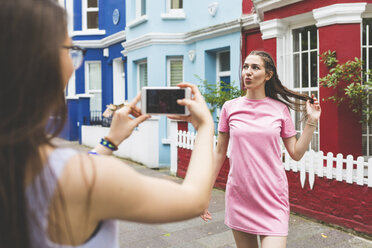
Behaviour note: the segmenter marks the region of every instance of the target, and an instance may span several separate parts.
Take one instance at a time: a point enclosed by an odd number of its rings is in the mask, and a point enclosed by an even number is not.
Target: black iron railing
[[[101,111],[91,111],[90,114],[90,125],[93,126],[97,126],[110,127],[112,119],[112,117],[103,117]]]

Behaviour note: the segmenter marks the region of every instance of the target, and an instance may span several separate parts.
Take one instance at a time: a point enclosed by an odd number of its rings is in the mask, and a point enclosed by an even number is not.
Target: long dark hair
[[[27,206],[25,198],[26,178],[26,169],[30,167],[33,174],[41,170],[42,166],[42,160],[39,148],[43,145],[50,144],[51,139],[56,136],[63,128],[66,117],[66,107],[64,97],[64,84],[62,77],[60,55],[60,50],[66,36],[66,17],[64,9],[60,7],[56,1],[50,0],[2,0],[0,11],[0,113],[1,117],[0,128],[0,247],[30,247],[29,234],[27,222]]]
[[[290,108],[294,110],[303,112],[305,111],[304,107],[307,100],[313,101],[311,97],[305,94],[298,93],[287,88],[282,84],[279,78],[274,61],[271,55],[264,51],[258,51],[254,50],[256,51],[251,51],[249,55],[255,55],[260,56],[264,63],[264,68],[265,66],[266,73],[272,73],[271,78],[266,82],[265,87],[265,92],[266,96],[279,101],[285,104]]]

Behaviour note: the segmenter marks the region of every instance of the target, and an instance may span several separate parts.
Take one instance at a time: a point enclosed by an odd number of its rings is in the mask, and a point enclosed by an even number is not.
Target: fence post
[[[182,148],[186,148],[187,146],[187,141],[186,143],[187,139],[187,135],[186,137],[187,134],[186,131],[183,131],[182,134]]]
[[[353,182],[353,157],[352,155],[348,155],[346,159],[346,182],[350,184],[354,183]]]
[[[314,171],[315,171],[314,167],[316,166],[315,163],[315,157],[316,155],[314,150],[310,150],[309,155],[309,183],[311,190],[313,189],[315,178]]]
[[[306,179],[306,164],[308,155],[306,152],[305,155],[303,159],[301,159],[299,163],[300,163],[300,179],[302,188],[304,188],[304,186]]]
[[[364,158],[360,156],[357,159],[357,184],[359,185],[363,185],[364,183]]]
[[[284,162],[285,170],[290,171],[290,165],[289,161],[290,161],[289,155],[287,151],[288,150],[284,150]]]
[[[316,158],[317,168],[317,174],[319,177],[323,177],[324,175],[324,162],[323,164],[324,158],[323,160],[324,156],[323,151],[319,151],[317,154]]]
[[[343,177],[342,178],[343,166],[343,155],[339,153],[338,155],[337,153],[336,160],[336,180],[338,181],[342,181]]]
[[[368,161],[368,186],[371,187],[372,187],[372,158],[369,158]]]
[[[181,130],[179,131],[178,132],[178,147],[182,147],[182,130]]]
[[[194,149],[195,137],[196,139],[196,135],[193,131],[193,133],[191,133],[190,138],[190,149],[193,150]]]
[[[326,175],[328,179],[332,179],[333,177],[333,154],[332,152],[328,152],[327,155],[327,173]]]
[[[170,152],[171,150],[170,158],[171,162],[170,167],[170,172],[172,175],[176,175],[177,171],[178,163],[177,164],[178,158],[178,138],[179,134],[177,130],[175,133],[172,132],[170,139],[171,137],[171,141]],[[173,130],[175,124],[175,126],[176,130],[177,128],[177,122],[171,122],[171,124],[173,127],[173,128],[170,129]]]

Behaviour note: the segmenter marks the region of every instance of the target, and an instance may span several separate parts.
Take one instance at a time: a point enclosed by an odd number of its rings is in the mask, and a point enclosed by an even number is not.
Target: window
[[[134,19],[132,21],[128,22],[127,23],[126,27],[129,28],[133,28],[145,22],[147,22],[148,19],[147,14],[146,0],[132,0],[132,12],[136,14],[134,16],[130,16]]]
[[[227,84],[228,86],[231,82],[231,81],[230,77],[231,75],[230,68],[230,51],[224,51],[222,52],[218,52],[217,55],[217,78],[217,82],[218,84],[222,82]]]
[[[184,81],[183,78],[183,57],[169,57],[167,60],[167,85],[170,86],[177,86],[179,83]],[[170,140],[169,139],[171,135],[176,133],[177,131],[177,125],[173,125],[172,123],[176,122],[167,118],[166,128],[167,138],[167,139],[163,140],[163,144],[170,144]]]
[[[295,91],[309,95],[314,94],[317,98],[319,97],[318,78],[318,43],[317,30],[315,25],[292,30],[293,53],[292,55],[293,61],[293,88]],[[297,133],[297,139],[303,131],[304,126],[304,122],[301,121],[302,119],[301,113],[297,112],[295,114],[295,126]],[[317,126],[310,144],[311,149],[315,151],[319,151],[319,130]]]
[[[146,15],[146,0],[136,0],[136,18],[138,18],[142,16]]]
[[[169,58],[167,61],[167,76],[168,86],[176,86],[178,83],[183,82],[183,58],[181,57],[177,57],[173,58]]]
[[[167,0],[166,7],[166,13],[162,13],[161,15],[162,19],[185,19],[186,16],[183,7],[183,0]]]
[[[137,68],[137,74],[138,84],[137,82],[138,87],[138,91],[141,90],[142,87],[147,86],[148,86],[148,74],[147,65],[147,61],[143,62],[138,63]]]
[[[169,0],[170,2],[170,9],[183,9],[183,0]]]
[[[84,0],[82,1],[83,5],[83,28],[84,30],[91,29],[98,29],[99,27],[99,16],[98,14],[99,10],[98,6],[99,2],[99,0]]]
[[[363,70],[367,71],[371,69],[372,69],[372,18],[365,18],[367,19],[363,19],[362,31],[363,35],[362,42],[362,60],[364,61],[363,66]],[[362,130],[362,148],[363,156],[370,157],[372,156],[372,125],[364,124],[363,123]],[[372,99],[368,99],[368,104],[369,108],[372,108]],[[368,76],[363,80],[369,80]]]
[[[87,93],[94,96],[90,98],[90,108],[91,112],[97,112],[101,113],[102,111],[102,81],[101,62],[99,61],[87,61],[85,65],[86,87],[86,93]]]
[[[124,63],[121,57],[114,59],[113,60],[113,103],[116,104],[120,104],[124,102],[125,98],[126,89],[125,88],[125,80]]]

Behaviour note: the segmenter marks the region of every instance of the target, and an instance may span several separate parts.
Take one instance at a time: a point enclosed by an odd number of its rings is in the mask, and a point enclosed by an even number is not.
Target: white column
[[[284,53],[283,45],[285,32],[287,31],[288,27],[288,25],[284,23],[281,19],[275,19],[266,21],[260,23],[260,28],[262,35],[262,39],[265,40],[267,39],[276,38],[277,52],[276,50],[277,56],[277,70],[280,78],[283,78],[283,62],[282,60]]]

